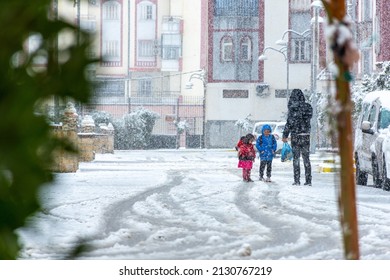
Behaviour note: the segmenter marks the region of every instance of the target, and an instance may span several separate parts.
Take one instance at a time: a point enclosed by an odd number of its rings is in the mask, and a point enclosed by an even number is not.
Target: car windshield
[[[257,126],[256,130],[255,130],[257,134],[262,134],[262,129],[263,125],[266,125],[264,124]],[[273,132],[274,130],[276,125],[274,124],[269,124],[272,130]]]
[[[282,133],[284,129],[285,125],[279,125],[275,128],[274,133]]]
[[[379,124],[379,129],[385,129],[389,127],[390,123],[390,113],[389,109],[385,108],[382,108],[381,110]]]

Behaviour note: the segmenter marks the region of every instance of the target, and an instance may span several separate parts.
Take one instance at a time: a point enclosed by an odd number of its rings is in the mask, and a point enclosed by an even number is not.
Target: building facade
[[[204,106],[203,97],[203,91],[185,91],[185,84],[193,73],[199,72],[200,68],[199,54],[200,50],[200,2],[192,5],[193,9],[189,9],[184,0],[120,0],[80,1],[59,1],[59,7],[60,12],[68,21],[78,24],[83,30],[91,32],[96,36],[91,53],[92,57],[101,58],[100,62],[90,67],[89,74],[94,85],[92,105],[84,109],[84,113],[89,113],[93,110],[109,112],[114,118],[121,118],[126,114],[142,107],[158,113],[159,117],[153,131],[153,136],[176,139],[178,132],[175,123],[185,120],[189,128],[183,146],[200,147],[200,140],[203,135]],[[184,22],[191,23],[185,27]],[[155,139],[155,143],[163,142]],[[184,37],[184,32],[189,35]],[[184,66],[184,57],[186,62]]]
[[[177,138],[174,121],[186,120],[191,128],[186,134],[190,140],[184,144],[188,147],[202,147],[202,140],[208,148],[233,147],[242,132],[234,123],[247,117],[251,122],[264,121],[284,121],[287,113],[288,92],[295,88],[301,88],[310,100],[314,92],[329,94],[327,87],[316,81],[331,61],[331,53],[327,50],[325,37],[326,15],[322,9],[312,5],[313,0],[134,0],[60,1],[59,8],[66,19],[97,35],[90,55],[102,58],[101,62],[90,68],[89,73],[95,85],[94,93],[95,109],[105,111],[118,118],[141,106],[157,112],[160,116],[152,134]],[[389,60],[390,54],[386,44],[390,32],[386,27],[390,11],[389,3],[379,0],[346,0],[347,10],[354,23],[354,32],[362,58],[354,70],[357,78],[374,71],[376,61]],[[316,25],[313,19],[316,15],[325,19]]]
[[[279,1],[265,0],[241,0],[237,1],[225,0],[209,0],[203,2],[208,6],[207,15],[202,15],[209,24],[208,31],[207,45],[209,50],[207,60],[208,77],[207,90],[207,131],[211,134],[206,135],[209,147],[230,146],[239,138],[241,132],[235,124],[237,120],[247,118],[254,122],[259,121],[285,121],[287,110],[288,89],[300,88],[310,94],[312,58],[311,25],[312,12],[310,0]],[[283,39],[286,45],[279,45],[275,43]],[[263,61],[258,59],[260,55],[268,57]]]

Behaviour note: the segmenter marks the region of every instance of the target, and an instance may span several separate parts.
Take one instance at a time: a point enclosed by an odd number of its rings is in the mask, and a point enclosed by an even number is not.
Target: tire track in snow
[[[277,251],[276,248],[272,249],[272,247],[278,247],[276,244],[292,244],[297,242],[300,236],[300,232],[296,232],[291,225],[287,224],[283,221],[276,220],[275,217],[284,214],[284,209],[278,198],[279,192],[278,187],[273,182],[272,186],[257,182],[249,187],[240,188],[236,195],[235,203],[240,210],[255,222],[264,226],[270,231],[266,234],[268,241],[261,244],[253,244],[252,246],[254,250],[265,251],[266,258],[273,258],[271,251],[279,252],[282,246],[279,245],[279,247]],[[257,193],[260,193],[259,197],[258,205],[250,204],[253,199],[253,189],[258,188]],[[274,215],[277,211],[281,214]]]
[[[224,202],[225,192],[232,192],[224,186],[222,190],[214,189],[206,193],[202,189],[204,184],[203,180],[208,180],[197,174],[182,173],[175,171],[168,171],[168,180],[160,186],[115,204],[106,211],[104,223],[102,227],[103,236],[99,238],[103,243],[105,236],[112,236],[114,232],[120,235],[116,243],[127,247],[126,258],[147,258],[148,253],[158,257],[158,253],[163,260],[167,254],[171,258],[196,258],[200,255],[204,255],[204,251],[214,251],[213,255],[208,258],[229,258],[230,251],[238,248],[243,245],[235,227],[230,228],[228,223],[233,223],[231,216],[224,212],[219,212],[220,203],[232,204],[230,201]],[[113,243],[107,242],[107,248],[111,247]],[[119,256],[117,252],[110,257]],[[158,213],[165,210],[170,213]],[[98,247],[103,248],[100,243]],[[164,208],[165,204],[168,209]],[[128,229],[124,230],[127,225]]]
[[[126,199],[114,204],[106,211],[105,218],[104,227],[103,231],[107,234],[107,233],[119,230],[123,227],[123,220],[127,218],[132,220],[136,219],[143,220],[146,222],[150,222],[154,224],[159,224],[161,221],[157,218],[153,218],[152,216],[140,215],[133,210],[134,204],[146,201],[149,197],[157,195],[166,195],[172,187],[172,186],[180,184],[182,180],[182,176],[175,176],[169,175],[167,181],[156,187],[152,189]]]
[[[166,182],[155,188],[112,205],[106,212],[102,231],[104,236],[100,236],[101,240],[115,232],[123,231],[124,227],[128,226],[128,229],[116,242],[129,248],[129,253],[126,253],[127,257],[132,258],[131,254],[136,255],[161,252],[161,258],[165,258],[164,255],[174,256],[175,255],[179,258],[187,258],[199,256],[199,251],[204,240],[195,239],[187,241],[183,240],[190,235],[199,232],[205,232],[209,230],[208,225],[200,225],[198,221],[191,221],[192,217],[182,204],[189,201],[202,200],[202,196],[195,190],[194,199],[184,199],[181,201],[174,199],[170,193],[172,189],[176,187],[181,188],[184,176],[181,172],[175,171],[169,171],[168,178]],[[165,206],[170,208],[167,211],[172,213],[163,213],[159,215],[160,208]],[[178,243],[181,244],[181,249],[177,248]],[[109,241],[107,247],[113,246]],[[158,243],[157,247],[151,243]]]
[[[306,213],[298,210],[294,207],[282,202],[279,197],[280,192],[291,191],[289,187],[282,187],[275,183],[269,184],[261,183],[257,182],[249,188],[241,188],[236,197],[235,202],[238,208],[255,222],[262,224],[269,229],[268,237],[269,241],[262,244],[255,244],[253,247],[255,256],[259,258],[277,259],[282,258],[286,255],[294,255],[298,258],[312,258],[307,252],[313,252],[313,248],[317,247],[319,252],[323,252],[325,247],[331,251],[339,246],[325,238],[327,234],[333,234],[332,226],[329,220],[321,220],[321,214],[317,215],[314,208],[312,213]],[[303,234],[303,232],[307,232],[309,227],[315,227],[317,232],[320,227],[323,232],[323,236],[313,236],[309,234]],[[249,203],[254,200],[255,195],[258,199],[258,206]],[[326,258],[326,253],[320,257]],[[302,189],[302,195],[305,195]]]

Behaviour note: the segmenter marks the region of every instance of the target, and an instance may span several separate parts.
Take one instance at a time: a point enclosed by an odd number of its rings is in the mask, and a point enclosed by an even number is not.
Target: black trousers
[[[302,155],[304,165],[305,173],[305,179],[307,183],[311,183],[312,179],[311,171],[310,154],[310,135],[291,135],[291,144],[293,156],[294,182],[300,182],[300,156]]]
[[[263,160],[260,161],[259,176],[262,178],[264,174],[264,170],[266,166],[267,167],[266,172],[267,177],[271,178],[272,166],[272,160],[269,161]]]

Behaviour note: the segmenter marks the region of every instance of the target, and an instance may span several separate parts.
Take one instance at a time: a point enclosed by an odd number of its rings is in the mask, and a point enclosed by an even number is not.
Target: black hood
[[[305,101],[304,93],[299,89],[293,89],[290,96],[288,106],[289,107],[294,103],[304,103]]]

